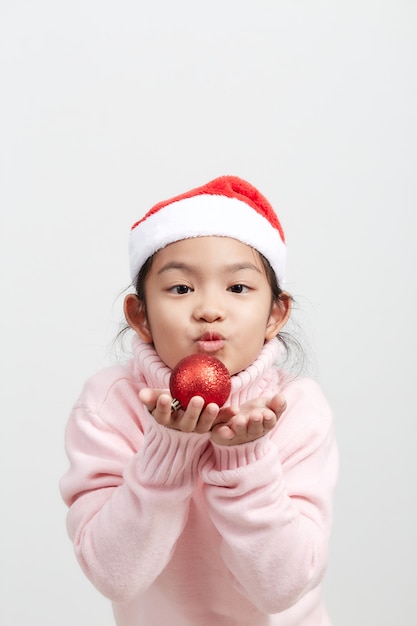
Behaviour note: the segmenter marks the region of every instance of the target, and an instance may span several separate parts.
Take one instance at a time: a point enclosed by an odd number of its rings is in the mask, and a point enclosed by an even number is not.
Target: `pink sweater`
[[[66,443],[70,466],[60,484],[62,496],[69,507],[67,525],[80,565],[93,584],[112,601],[118,626],[326,626],[330,624],[321,597],[319,584],[325,572],[332,513],[332,499],[338,464],[331,412],[318,386],[313,380],[291,378],[273,366],[282,350],[276,338],[265,345],[259,358],[246,370],[232,377],[231,402],[241,404],[250,397],[271,396],[282,390],[289,405],[272,433],[251,443],[228,447],[213,445],[209,435],[187,434],[158,425],[137,398],[140,387],[168,388],[170,371],[161,361],[151,346],[135,338],[133,359],[126,364],[108,368],[89,379],[68,421]]]

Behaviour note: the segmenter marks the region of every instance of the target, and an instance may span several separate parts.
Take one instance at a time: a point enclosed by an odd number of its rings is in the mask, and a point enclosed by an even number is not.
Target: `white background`
[[[65,530],[65,510],[57,484],[67,465],[62,444],[66,419],[86,377],[115,359],[112,342],[122,318],[120,293],[129,284],[126,248],[129,227],[154,203],[226,173],[242,176],[260,188],[276,207],[287,232],[289,258],[287,287],[298,301],[300,322],[311,347],[311,367],[333,406],[342,460],[330,562],[325,585],[328,606],[335,626],[409,626],[417,624],[416,585],[416,339],[417,3],[412,0],[373,1],[229,0],[192,1],[84,0],[4,0],[0,1],[1,300],[1,587],[0,622],[6,626],[111,626],[111,608],[79,571]]]

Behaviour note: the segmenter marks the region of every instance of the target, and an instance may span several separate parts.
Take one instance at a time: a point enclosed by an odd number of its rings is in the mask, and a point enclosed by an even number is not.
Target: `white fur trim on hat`
[[[202,236],[222,236],[234,238],[254,248],[266,257],[274,270],[280,285],[284,282],[286,254],[286,246],[282,234],[270,220],[269,213],[273,210],[268,203],[267,209],[251,206],[255,203],[252,198],[249,204],[240,194],[238,198],[218,193],[199,193],[188,197],[179,196],[150,212],[132,228],[129,243],[129,256],[131,279],[135,281],[139,270],[147,259],[160,249],[179,240]],[[222,177],[226,179],[237,180],[253,189],[249,184],[234,177]]]

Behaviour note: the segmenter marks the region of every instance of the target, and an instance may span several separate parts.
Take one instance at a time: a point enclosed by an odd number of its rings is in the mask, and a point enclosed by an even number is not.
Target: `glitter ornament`
[[[170,391],[173,398],[172,405],[172,410],[176,411],[180,408],[185,410],[191,398],[195,396],[199,396],[203,398],[205,402],[204,407],[210,403],[215,403],[221,407],[225,402],[230,394],[231,386],[230,374],[224,364],[218,359],[211,355],[198,353],[187,356],[176,364],[172,372],[170,380]]]

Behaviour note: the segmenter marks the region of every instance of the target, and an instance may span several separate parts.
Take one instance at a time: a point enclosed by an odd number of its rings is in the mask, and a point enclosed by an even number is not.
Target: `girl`
[[[126,296],[124,306],[127,322],[134,331],[133,358],[124,365],[110,367],[89,379],[69,419],[65,440],[70,466],[61,483],[61,493],[69,509],[67,524],[79,563],[93,584],[112,601],[118,626],[326,626],[330,624],[320,593],[320,583],[325,573],[332,513],[332,498],[337,472],[337,452],[330,409],[315,381],[295,378],[275,366],[285,352],[278,333],[289,317],[291,298],[281,288],[284,278],[286,247],[282,228],[270,204],[252,185],[236,177],[225,176],[155,206],[131,229],[129,254],[131,273],[136,292]],[[181,358],[193,353],[210,353],[222,361],[231,375],[232,387],[228,401],[221,407],[195,396],[185,410],[173,411],[168,389],[171,371]]]

